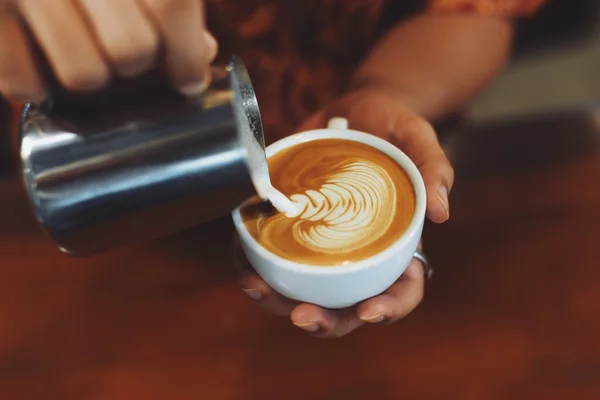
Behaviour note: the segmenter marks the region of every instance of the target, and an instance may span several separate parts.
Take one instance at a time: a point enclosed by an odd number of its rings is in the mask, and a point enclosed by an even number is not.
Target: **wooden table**
[[[263,313],[237,288],[230,257],[230,221],[220,220],[196,230],[148,244],[130,247],[89,259],[72,259],[58,253],[43,237],[29,211],[18,181],[0,181],[0,400],[66,400],[243,399],[600,399],[600,122],[593,109],[582,109],[467,129],[449,140],[448,150],[457,168],[457,184],[451,196],[452,220],[443,227],[427,226],[425,245],[437,270],[422,307],[394,326],[368,326],[343,339],[323,341],[309,337],[288,322]]]

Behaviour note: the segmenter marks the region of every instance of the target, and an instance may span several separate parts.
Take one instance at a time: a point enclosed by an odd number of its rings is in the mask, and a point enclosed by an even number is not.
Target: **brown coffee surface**
[[[304,264],[320,266],[337,265],[355,262],[372,256],[384,250],[400,238],[411,222],[415,209],[415,195],[413,186],[405,171],[391,157],[377,149],[359,142],[341,139],[318,139],[297,145],[273,155],[268,160],[272,184],[295,203],[301,211],[299,215],[290,217],[278,212],[267,203],[249,205],[241,209],[243,221],[249,233],[267,250],[283,258]]]

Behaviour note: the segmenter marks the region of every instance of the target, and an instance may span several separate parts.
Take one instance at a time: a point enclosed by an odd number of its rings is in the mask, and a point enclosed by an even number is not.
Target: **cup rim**
[[[306,273],[324,275],[344,274],[370,268],[379,264],[388,259],[400,249],[412,241],[413,237],[420,232],[425,216],[427,199],[425,185],[419,170],[409,157],[398,148],[387,141],[371,134],[349,129],[338,129],[325,128],[301,132],[283,138],[273,143],[266,148],[267,159],[278,152],[299,144],[322,139],[342,139],[356,141],[378,149],[392,158],[407,174],[413,186],[415,194],[415,210],[410,224],[399,238],[384,250],[368,258],[346,264],[316,265],[304,264],[286,259],[269,251],[258,242],[247,230],[242,219],[240,209],[245,205],[246,201],[236,208],[232,213],[233,223],[242,242],[249,246],[262,257],[272,260],[278,267],[298,273]]]

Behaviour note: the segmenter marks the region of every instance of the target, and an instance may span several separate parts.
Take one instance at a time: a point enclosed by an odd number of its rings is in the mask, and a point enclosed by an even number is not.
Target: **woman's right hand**
[[[183,94],[191,96],[201,93],[210,79],[209,66],[217,54],[217,42],[205,28],[203,0],[0,0],[0,95],[18,101],[42,101],[46,96],[44,83],[38,74],[20,20],[24,20],[36,38],[56,77],[63,87],[74,92],[93,92],[106,86],[114,75],[126,78],[138,76],[157,66],[163,66],[173,84]]]

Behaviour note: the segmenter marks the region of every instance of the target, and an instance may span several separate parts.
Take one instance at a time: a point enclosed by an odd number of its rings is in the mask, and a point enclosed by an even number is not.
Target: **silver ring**
[[[422,251],[418,250],[415,252],[413,257],[417,259],[422,262],[424,271],[425,278],[430,280],[433,275],[434,271],[434,270],[427,258]]]

